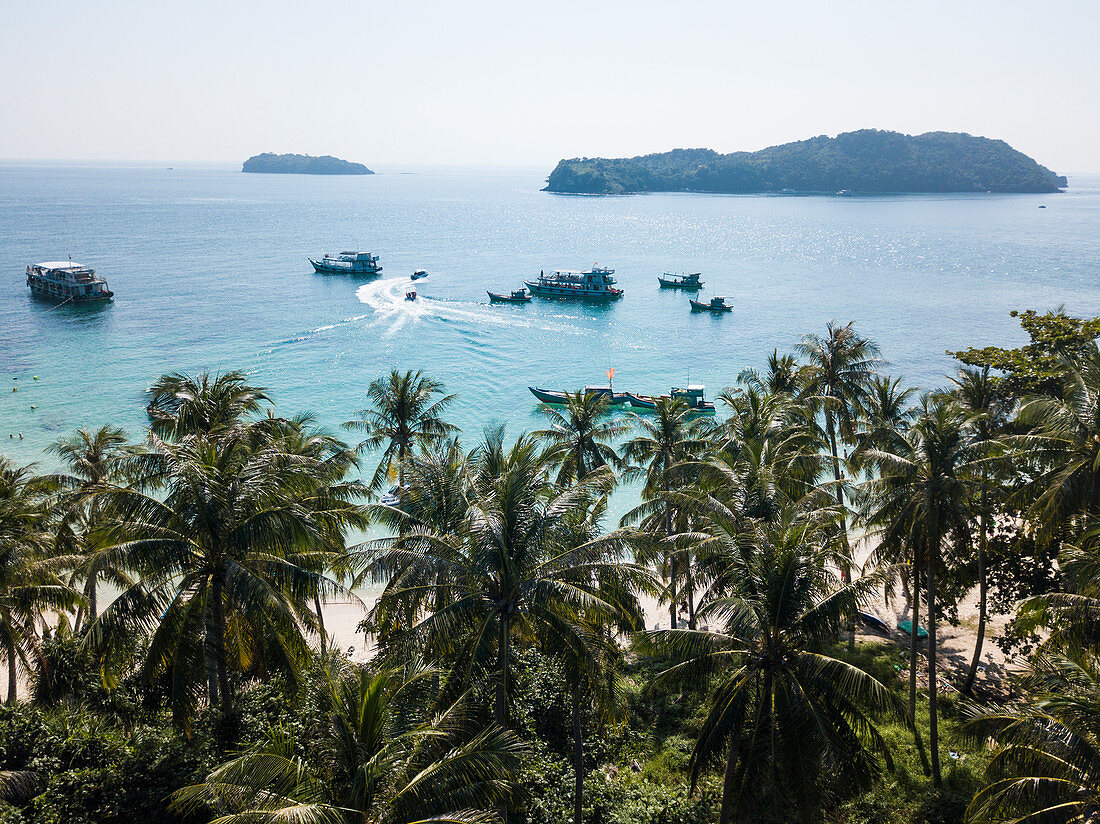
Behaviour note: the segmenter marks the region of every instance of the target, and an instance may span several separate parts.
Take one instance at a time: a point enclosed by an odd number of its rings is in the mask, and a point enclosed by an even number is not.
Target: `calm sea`
[[[78,426],[115,422],[137,436],[143,425],[143,390],[163,372],[244,368],[271,392],[284,413],[311,410],[332,429],[361,407],[368,382],[393,367],[424,369],[460,395],[451,415],[471,442],[489,422],[505,422],[513,433],[540,425],[528,384],[570,388],[600,382],[614,366],[616,387],[656,393],[686,382],[705,383],[710,398],[774,348],[788,349],[807,331],[822,331],[828,320],[851,321],[880,344],[893,372],[922,387],[939,386],[952,366],[944,351],[973,344],[1017,343],[1023,338],[1010,309],[1065,307],[1073,314],[1100,315],[1100,177],[1073,176],[1065,194],[1030,196],[767,197],[670,194],[609,198],[562,197],[540,192],[547,169],[385,168],[375,177],[250,176],[231,168],[0,164],[0,378],[0,451],[19,462],[42,460],[44,446]],[[542,269],[587,268],[595,262],[614,267],[627,296],[612,307],[542,301],[520,306],[489,306],[484,290],[509,291]],[[70,255],[105,276],[117,298],[105,307],[54,307],[31,298],[25,285],[26,264]],[[348,249],[368,249],[382,256],[383,276],[375,281],[316,275],[305,258]],[[692,315],[685,294],[657,288],[662,271],[702,271],[708,295],[725,295],[737,308],[725,316]],[[404,301],[411,271],[428,269],[416,302]]]

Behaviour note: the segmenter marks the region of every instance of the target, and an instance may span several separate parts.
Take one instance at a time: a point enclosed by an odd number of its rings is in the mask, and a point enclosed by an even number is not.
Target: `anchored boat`
[[[607,396],[609,405],[619,405],[629,402],[628,393],[620,393],[614,392],[611,386],[585,386],[583,392],[587,395],[598,395]],[[544,389],[537,387],[529,387],[529,391],[539,400],[548,404],[564,404],[568,402],[567,392]]]
[[[70,261],[49,261],[26,266],[26,282],[34,296],[62,302],[85,303],[110,300],[113,296],[106,281],[96,276],[95,269]]]
[[[623,296],[623,290],[614,287],[616,280],[612,276],[615,270],[604,267],[594,266],[592,270],[580,272],[563,271],[541,272],[538,281],[525,281],[526,286],[535,295],[541,297],[575,299],[606,302],[616,300]]]
[[[668,395],[659,396],[662,398],[678,398],[684,401],[690,409],[705,414],[712,414],[716,411],[714,404],[705,400],[705,385],[690,385],[686,388],[673,387]],[[634,394],[627,392],[626,396],[631,406],[635,408],[651,410],[656,408],[658,397]]]
[[[733,307],[727,303],[725,297],[712,297],[708,304],[693,299],[689,299],[692,311],[707,311],[715,313],[719,313],[732,311]]]
[[[666,273],[658,276],[659,283],[661,288],[692,290],[701,289],[704,282],[700,281],[701,273],[679,274]]]
[[[379,274],[382,270],[378,257],[368,252],[345,251],[336,256],[326,254],[320,261],[308,258],[318,274],[339,274],[372,275]]]
[[[487,291],[491,303],[527,303],[532,301],[532,296],[528,293],[526,289],[514,290],[508,295],[500,294]]]

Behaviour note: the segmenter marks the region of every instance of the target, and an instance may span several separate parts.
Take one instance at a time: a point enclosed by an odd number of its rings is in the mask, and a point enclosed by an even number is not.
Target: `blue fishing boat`
[[[678,398],[684,401],[689,408],[703,414],[714,414],[715,410],[714,404],[705,400],[705,385],[690,385],[686,388],[673,387],[668,395],[658,396],[649,396],[626,392],[626,396],[631,406],[638,409],[651,410],[655,409],[657,400],[661,398]]]
[[[725,297],[711,297],[711,299],[707,304],[693,299],[689,299],[692,312],[707,311],[714,313],[722,313],[732,311],[733,307],[727,303]]]
[[[587,386],[582,390],[585,395],[598,395],[607,396],[609,405],[621,405],[629,402],[628,393],[620,393],[614,392],[611,386]],[[529,391],[541,402],[549,404],[564,404],[568,402],[567,394],[575,394],[561,391],[543,389],[539,387],[529,387]]]
[[[657,277],[661,288],[692,290],[701,289],[704,284],[701,280],[701,273],[681,274],[677,275],[667,272]]]

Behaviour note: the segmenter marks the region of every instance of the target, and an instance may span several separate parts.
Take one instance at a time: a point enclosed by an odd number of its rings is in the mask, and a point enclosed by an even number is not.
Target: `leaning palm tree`
[[[152,431],[161,439],[176,440],[187,436],[215,437],[231,429],[247,417],[259,411],[269,399],[264,389],[248,383],[248,375],[239,369],[212,375],[205,371],[194,377],[179,373],[165,374],[148,389],[149,401],[147,408]]]
[[[738,377],[738,383],[762,393],[798,395],[802,389],[803,383],[801,368],[793,355],[787,354],[780,356],[777,349],[768,357],[766,370],[762,371],[750,368],[742,370]]]
[[[98,495],[113,516],[109,557],[113,563],[133,571],[138,579],[108,607],[94,624],[88,641],[109,654],[137,629],[152,633],[142,669],[149,680],[168,673],[171,705],[178,721],[188,724],[203,692],[224,717],[232,713],[233,703],[232,673],[246,674],[261,657],[266,667],[279,667],[294,677],[307,651],[304,633],[318,629],[310,598],[315,593],[334,593],[342,588],[315,564],[301,561],[303,551],[329,552],[333,535],[357,520],[357,510],[341,492],[330,493],[318,506],[317,481],[325,472],[321,459],[287,452],[277,440],[271,441],[242,426],[214,441],[184,437],[174,444],[151,434],[147,451],[128,460],[127,475],[140,481],[131,487],[108,489]]]
[[[981,468],[987,463],[988,444],[975,444],[967,435],[968,413],[949,396],[926,394],[922,399],[919,416],[909,431],[886,441],[894,445],[890,450],[870,448],[863,457],[881,473],[866,484],[868,522],[879,527],[888,546],[909,545],[917,559],[923,553],[928,617],[928,688],[930,713],[930,741],[933,779],[937,787],[941,782],[938,742],[936,607],[936,577],[945,540],[952,535],[966,535],[977,496]],[[911,651],[911,680],[914,675],[916,624],[914,620]]]
[[[540,412],[550,420],[549,428],[531,433],[547,443],[549,459],[558,467],[556,484],[567,486],[585,477],[589,472],[606,466],[619,467],[620,461],[613,445],[614,441],[629,431],[630,425],[620,421],[610,420],[609,396],[581,391],[574,394],[566,393],[565,409],[559,409],[547,404],[540,405]]]
[[[381,458],[370,485],[372,490],[380,489],[389,475],[396,469],[400,486],[404,486],[404,466],[415,449],[438,443],[458,429],[443,420],[442,416],[456,395],[444,395],[444,385],[418,371],[399,372],[394,370],[387,376],[372,382],[366,391],[372,406],[356,413],[357,417],[343,424],[347,430],[366,432],[366,437],[356,448],[358,452],[383,448]]]
[[[172,807],[184,812],[212,811],[222,824],[253,824],[297,821],[339,824],[408,824],[425,821],[476,824],[496,820],[487,810],[516,794],[511,774],[526,750],[515,736],[494,726],[472,733],[465,719],[462,699],[426,720],[417,720],[415,697],[430,669],[413,667],[408,670],[385,669],[373,674],[363,670],[338,677],[327,673],[323,689],[329,719],[321,734],[330,759],[302,759],[295,744],[316,744],[296,741],[290,731],[278,727],[258,746],[214,769],[203,782],[176,792]]]
[[[16,702],[19,670],[27,668],[30,663],[40,663],[40,647],[36,623],[47,610],[66,610],[80,603],[80,595],[63,581],[62,572],[75,559],[50,555],[54,542],[49,516],[53,486],[47,479],[34,475],[31,468],[13,466],[8,459],[0,457],[0,651],[6,660],[8,671],[7,703]]]
[[[119,588],[131,585],[132,581],[126,571],[109,563],[103,548],[102,524],[105,518],[100,506],[88,495],[121,481],[121,468],[125,457],[131,452],[124,432],[117,427],[107,425],[93,431],[81,427],[75,434],[52,443],[50,451],[60,459],[66,471],[55,479],[66,493],[63,505],[69,510],[59,526],[58,535],[60,540],[70,545],[70,551],[82,558],[72,578],[74,582],[83,579],[83,594],[87,602],[87,618],[93,621],[98,615],[98,584],[102,579]],[[77,617],[75,626],[79,628],[83,615],[82,611]]]
[[[694,612],[690,558],[682,558],[688,569],[679,569],[682,554],[673,545],[677,510],[667,495],[684,484],[686,476],[686,463],[700,454],[709,445],[700,418],[681,398],[661,398],[656,401],[655,417],[631,416],[638,434],[622,446],[622,454],[627,464],[624,479],[644,481],[641,493],[643,502],[624,516],[623,524],[641,523],[645,535],[659,537],[654,543],[658,554],[664,556],[669,586],[670,626],[676,628],[679,602],[686,595],[689,602],[689,614]],[[677,592],[678,579],[685,578],[685,592]],[[652,560],[643,552],[644,560]]]
[[[692,786],[708,767],[725,760],[720,821],[752,820],[770,808],[774,819],[813,821],[829,781],[843,787],[867,787],[879,771],[878,755],[892,768],[890,753],[874,722],[877,712],[908,720],[903,704],[871,675],[823,651],[835,638],[846,616],[871,594],[872,577],[846,584],[834,573],[836,557],[831,533],[788,513],[773,523],[756,525],[737,545],[726,545],[723,560],[735,585],[729,594],[705,602],[699,610],[713,629],[649,631],[637,643],[642,651],[661,651],[677,662],[657,677],[656,684],[697,685],[713,677],[708,710],[690,760]]]
[[[1041,822],[1052,824],[1073,824],[1095,821],[1100,807],[1100,700],[1100,661],[1095,652],[1079,648],[1065,652],[1047,649],[1036,655],[1020,685],[1026,697],[1002,708],[969,707],[961,733],[978,747],[992,743],[998,747],[986,770],[987,785],[976,793],[967,810],[967,821],[976,823]]]

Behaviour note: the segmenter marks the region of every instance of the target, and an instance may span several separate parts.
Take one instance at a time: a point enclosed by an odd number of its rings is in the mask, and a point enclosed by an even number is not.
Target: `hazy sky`
[[[623,156],[697,145],[730,152],[870,126],[904,131],[955,130],[1001,138],[1058,172],[1100,171],[1100,0],[999,2],[895,0],[787,2],[539,2],[459,0],[448,2],[280,2],[276,0],[191,0],[185,3],[126,0],[4,0],[0,32],[0,158],[112,159],[238,162],[261,151],[333,154],[366,163],[552,164],[561,156]]]

